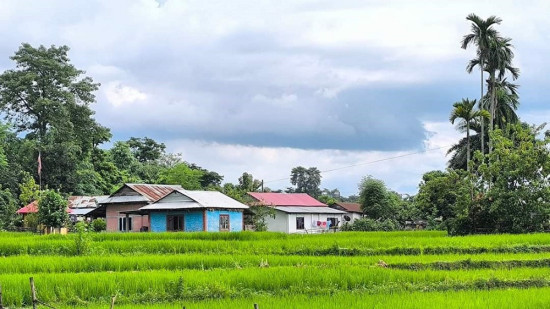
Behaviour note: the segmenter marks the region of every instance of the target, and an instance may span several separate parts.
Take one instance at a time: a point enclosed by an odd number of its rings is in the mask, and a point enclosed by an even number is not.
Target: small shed
[[[236,232],[243,230],[243,211],[249,207],[217,191],[191,191],[180,189],[174,191],[155,203],[142,207],[136,212],[120,212],[122,213],[148,215],[150,230],[154,232],[177,231],[184,231],[189,232],[198,231],[221,232],[227,231]]]

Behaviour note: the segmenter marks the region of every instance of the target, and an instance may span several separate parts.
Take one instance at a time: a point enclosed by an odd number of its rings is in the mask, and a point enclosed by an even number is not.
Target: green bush
[[[353,223],[349,224],[345,224],[342,228],[343,231],[394,231],[399,229],[399,224],[395,221],[390,219],[382,220],[384,221],[375,220],[368,218],[364,218],[360,219],[356,219]]]
[[[95,231],[93,232],[98,232],[105,231],[106,229],[106,221],[103,219],[99,218],[94,220],[91,222],[91,230]]]

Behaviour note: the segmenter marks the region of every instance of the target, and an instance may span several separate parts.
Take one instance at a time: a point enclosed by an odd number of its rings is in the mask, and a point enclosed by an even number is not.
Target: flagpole
[[[41,172],[42,168],[41,157],[41,153],[39,150],[38,161],[38,167],[39,183],[39,191],[41,195],[42,189],[42,185]]]

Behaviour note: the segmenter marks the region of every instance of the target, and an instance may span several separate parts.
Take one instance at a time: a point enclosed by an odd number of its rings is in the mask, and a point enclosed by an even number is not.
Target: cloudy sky
[[[170,152],[182,153],[183,159],[223,174],[226,182],[235,182],[242,172],[248,171],[272,188],[287,188],[291,168],[299,165],[334,171],[323,173],[322,188],[339,188],[343,195],[355,194],[361,177],[368,175],[384,180],[389,187],[403,193],[415,193],[421,176],[426,171],[445,168],[446,150],[460,136],[447,121],[452,103],[464,97],[477,98],[479,94],[479,75],[465,73],[466,62],[474,55],[474,50],[460,50],[460,39],[470,28],[464,17],[473,12],[484,18],[494,14],[505,20],[498,28],[503,35],[511,37],[516,48],[515,64],[521,69],[520,85],[521,105],[519,113],[523,120],[534,123],[550,120],[550,107],[544,98],[549,81],[550,1],[335,1],[331,0],[309,1],[208,1],[142,0],[122,1],[13,1],[0,2],[0,69],[13,68],[9,58],[23,41],[36,45],[69,45],[72,62],[101,84],[94,107],[98,122],[111,128],[115,140],[146,136],[164,142]],[[431,151],[368,164],[374,161],[425,151]]]

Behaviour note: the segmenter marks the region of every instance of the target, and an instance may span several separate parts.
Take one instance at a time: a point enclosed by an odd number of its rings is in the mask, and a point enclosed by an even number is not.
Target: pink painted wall
[[[120,217],[125,217],[125,215],[119,213],[120,211],[137,210],[147,204],[139,203],[141,204],[114,204],[106,206],[106,213],[107,231],[119,231],[118,222]],[[149,227],[149,219],[147,215],[142,216],[138,215],[129,215],[132,219],[132,231],[139,232],[141,227],[144,226]]]

